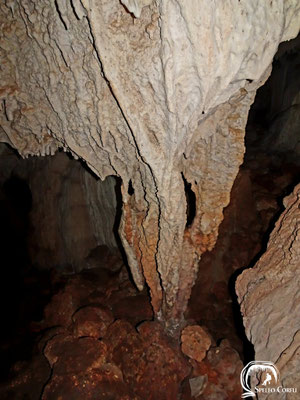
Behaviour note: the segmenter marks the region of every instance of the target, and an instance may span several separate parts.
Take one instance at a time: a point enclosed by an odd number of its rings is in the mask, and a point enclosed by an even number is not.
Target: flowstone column
[[[180,326],[197,270],[197,264],[201,254],[214,246],[223,209],[229,202],[230,191],[244,153],[244,131],[248,111],[257,89],[268,76],[273,57],[280,42],[295,37],[299,31],[300,9],[297,0],[263,0],[208,2],[204,0],[80,0],[37,1],[18,0],[0,5],[1,37],[1,119],[0,140],[11,144],[23,156],[53,154],[59,147],[82,159],[102,179],[109,175],[122,177],[123,211],[120,232],[133,277],[140,290],[147,283],[156,317],[163,321],[171,333]]]

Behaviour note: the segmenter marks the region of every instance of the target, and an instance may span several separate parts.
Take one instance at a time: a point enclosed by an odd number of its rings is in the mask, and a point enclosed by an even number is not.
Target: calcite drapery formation
[[[299,29],[300,6],[296,0],[250,0],[246,2],[233,0],[219,2],[172,0],[125,0],[121,3],[116,0],[58,0],[54,2],[19,0],[1,3],[1,121],[0,140],[10,143],[22,156],[52,154],[61,147],[86,161],[87,165],[102,179],[111,174],[122,177],[123,212],[120,233],[134,279],[138,287],[142,289],[145,279],[150,289],[153,307],[157,317],[176,324],[182,317],[197,270],[197,261],[203,252],[212,248],[216,240],[218,227],[222,219],[222,210],[228,204],[230,191],[244,153],[244,130],[248,111],[257,89],[268,76],[272,59],[280,42],[296,36]],[[190,187],[186,197],[194,193],[195,205],[187,227],[185,184]]]

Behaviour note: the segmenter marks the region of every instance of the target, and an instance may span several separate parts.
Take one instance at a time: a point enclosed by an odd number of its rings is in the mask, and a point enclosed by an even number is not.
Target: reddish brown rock
[[[122,371],[124,377],[124,381],[132,386],[134,386],[139,380],[143,372],[141,369],[141,361],[143,363],[144,345],[142,340],[133,326],[129,323],[123,320],[117,320],[109,327],[103,340],[106,344],[109,352],[109,361],[117,365]]]
[[[113,285],[115,291],[119,286],[112,280],[110,281],[107,271],[100,269],[96,270],[88,271],[84,271],[79,274],[74,275],[69,278],[64,288],[60,290],[57,294],[53,296],[50,302],[46,307],[44,313],[44,321],[43,325],[47,327],[57,326],[61,326],[68,328],[72,322],[72,316],[80,307],[88,305],[92,302],[91,298],[96,291],[99,295],[102,293],[101,299],[107,298],[105,291]]]
[[[88,280],[79,275],[76,275],[70,278],[66,286],[55,295],[52,298],[50,302],[46,307],[44,313],[44,324],[46,327],[59,326],[69,327],[72,322],[72,316],[79,307],[86,304],[82,304],[84,298],[88,297],[97,287],[97,281],[93,280]]]
[[[48,329],[42,333],[40,335],[38,339],[37,340],[37,347],[38,351],[43,352],[44,349],[47,343],[56,336],[59,335],[63,335],[68,334],[68,332],[64,327],[58,326],[57,327],[53,327]]]
[[[46,327],[60,326],[67,327],[71,324],[72,320],[72,316],[77,308],[78,308],[78,304],[75,302],[71,293],[67,291],[63,291],[65,292],[60,292],[53,296],[50,302],[46,307],[44,313],[44,319],[45,323],[44,323]]]
[[[240,383],[240,373],[243,367],[243,365],[237,352],[232,348],[227,340],[221,342],[220,347],[213,347],[208,351],[207,356],[200,364],[192,360],[193,369],[192,378],[201,377],[201,382],[198,381],[198,385],[199,395],[195,398],[198,400],[241,400],[242,389]],[[196,382],[189,382],[189,392],[191,395],[191,389],[196,390],[195,385],[193,386]],[[185,400],[187,400],[191,398],[187,392]],[[200,384],[202,381],[202,387]],[[187,389],[186,384],[185,387]]]
[[[135,325],[142,321],[148,320],[152,320],[153,316],[153,311],[150,302],[150,298],[146,295],[140,294],[142,295],[132,296],[121,299],[113,305],[112,309],[115,317],[121,319],[125,319],[134,325]]]
[[[124,384],[122,371],[114,364],[106,362],[107,356],[107,346],[102,342],[93,338],[74,338],[70,335],[62,334],[54,337],[47,344],[44,351],[46,357],[53,369],[52,377],[46,386],[42,398],[43,400],[62,399],[62,400],[77,399],[106,399],[117,398],[125,400],[135,399],[134,398]]]
[[[93,369],[93,370],[76,374],[58,375],[53,376],[51,380],[47,385],[42,396],[42,400],[110,400],[114,399],[123,400],[145,400],[135,396],[129,388],[120,380],[118,376],[110,372],[108,373],[100,369]]]
[[[195,325],[196,326],[188,326],[182,331],[181,338],[181,349],[184,354],[193,359],[200,362],[205,358],[207,351],[211,345],[211,338],[203,328],[199,326]]]
[[[143,339],[144,345],[144,351],[142,359],[138,361],[141,374],[136,384],[136,388],[135,392],[143,399],[156,400],[172,400],[176,399],[180,390],[181,381],[190,373],[190,368],[187,362],[181,353],[179,348],[176,343],[172,344],[169,339],[165,334],[161,325],[155,322],[145,322],[138,328],[140,335]]]
[[[46,381],[49,379],[51,371],[49,364],[42,354],[36,354],[30,362],[24,361],[16,363],[12,369],[12,373],[14,377],[11,381],[6,384],[2,384],[0,387],[0,396],[1,400],[22,400],[26,399],[35,400],[39,400]]]
[[[117,320],[111,325],[109,327],[103,340],[107,345],[110,352],[110,353],[113,352],[116,347],[121,344],[124,340],[132,335],[136,338],[138,336],[137,332],[133,326],[128,322],[124,320]]]
[[[54,368],[54,374],[64,374],[73,373],[75,374],[96,368],[100,368],[106,361],[107,355],[107,346],[102,342],[93,338],[73,338],[71,335],[63,334],[56,336],[48,341],[44,350],[44,354],[52,368]]]
[[[102,338],[105,334],[109,325],[113,322],[114,318],[111,312],[107,307],[93,306],[86,306],[79,309],[73,316],[74,325],[73,326],[73,335],[76,337],[82,337],[86,336],[93,337],[97,339]]]
[[[175,400],[180,389],[180,384],[190,370],[188,363],[181,354],[179,348],[171,344],[169,339],[164,333],[160,324],[152,322],[146,322],[139,326],[138,332],[127,322],[120,320],[114,323],[109,327],[104,340],[110,352],[110,360],[121,369],[124,377],[124,381],[134,392],[138,398],[150,400]]]

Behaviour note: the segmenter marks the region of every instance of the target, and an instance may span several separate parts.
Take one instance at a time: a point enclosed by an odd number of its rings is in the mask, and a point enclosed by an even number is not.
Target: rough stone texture
[[[205,358],[207,351],[211,345],[211,339],[207,333],[202,327],[198,326],[188,326],[181,332],[181,349],[184,354],[193,359],[200,362]]]
[[[278,220],[270,237],[267,249],[254,268],[245,271],[237,280],[236,289],[240,304],[247,336],[254,345],[255,349],[255,356],[257,360],[267,360],[275,363],[279,369],[281,382],[284,387],[300,387],[299,375],[299,352],[300,344],[299,340],[300,324],[299,320],[300,306],[299,275],[300,241],[299,231],[300,223],[300,185],[297,185],[291,195],[284,199],[285,210]],[[280,398],[297,398],[298,394],[287,394],[282,394]]]
[[[148,320],[152,320],[153,316],[153,312],[151,306],[149,302],[149,298],[146,294],[142,294],[137,296],[124,297],[112,305],[113,312],[116,318],[121,319],[125,319],[134,325],[142,321]]]
[[[114,320],[113,316],[109,309],[97,306],[87,306],[79,309],[73,316],[74,327],[73,328],[73,335],[77,337],[83,337],[87,336],[92,337],[97,339],[102,338],[105,334],[108,327]]]
[[[227,340],[223,340],[219,346],[212,346],[209,350],[205,359],[199,363],[198,361],[190,360],[192,368],[191,374],[186,380],[183,385],[183,389],[182,400],[241,400],[242,390],[239,379],[240,371],[244,368],[237,352],[232,348]]]
[[[57,335],[47,343],[44,353],[50,364],[53,369],[51,379],[44,389],[41,399],[59,399],[66,400],[71,398],[75,400],[84,398],[89,399],[95,399],[100,397],[102,399],[110,399],[116,396],[121,399],[128,400],[135,397],[130,397],[130,393],[124,386],[122,372],[115,366],[106,362],[107,356],[107,348],[104,342],[89,337],[76,339],[66,335]]]
[[[197,262],[203,252],[212,248],[216,240],[218,227],[223,217],[222,211],[229,201],[229,194],[244,153],[244,130],[248,111],[256,90],[268,76],[272,59],[280,42],[296,36],[298,32],[300,7],[297,0],[273,0],[238,2],[234,0],[218,2],[175,0],[150,1],[146,0],[116,0],[57,2],[20,0],[1,4],[2,112],[0,140],[10,143],[23,156],[54,153],[60,146],[85,160],[88,166],[102,179],[113,174],[122,178],[123,211],[120,232],[133,277],[139,289],[143,289],[145,279],[150,289],[153,307],[157,317],[165,321],[170,332],[179,326],[197,271]],[[196,197],[195,219],[186,229],[186,203],[182,173]],[[130,181],[135,193],[127,193]]]
[[[0,385],[0,398],[7,400],[44,399],[83,400],[173,400],[178,398],[191,400],[191,390],[195,399],[207,390],[212,399],[224,398],[235,399],[233,395],[239,382],[237,371],[240,372],[241,366],[237,353],[232,349],[227,341],[223,341],[218,348],[214,342],[205,359],[200,363],[181,354],[179,342],[167,335],[160,323],[151,321],[143,321],[150,309],[150,297],[147,305],[145,293],[141,294],[129,280],[129,276],[125,279],[123,271],[109,275],[104,282],[100,270],[93,269],[75,274],[75,276],[66,275],[61,278],[60,289],[51,300],[43,321],[34,323],[35,350],[34,357],[26,362],[19,362],[12,369],[13,374],[4,385]],[[124,306],[121,311],[118,305],[124,298]],[[112,320],[119,317],[116,312],[123,315],[122,319]],[[111,305],[112,313],[107,308],[107,304]],[[127,321],[134,319],[135,326]],[[71,318],[73,308],[77,310]],[[80,328],[83,336],[78,335]],[[58,278],[54,276],[56,286]]]
[[[43,355],[40,353],[34,355],[30,361],[21,361],[15,364],[12,371],[14,377],[7,384],[0,384],[0,395],[2,400],[22,400],[26,399],[35,400],[40,400],[41,393],[46,382],[49,378],[51,371],[49,364]]]
[[[113,232],[116,214],[115,178],[109,177],[103,182],[96,179],[79,164],[60,153],[56,155],[53,161],[49,157],[42,163],[37,159],[33,163],[32,172],[29,176],[29,182],[33,197],[33,206],[30,216],[32,231],[28,241],[35,245],[30,247],[31,259],[34,264],[49,268],[55,266],[64,269],[69,269],[69,272],[77,271],[85,267],[84,259],[89,255],[90,251],[100,245],[106,245],[113,249],[118,247]],[[99,257],[99,261],[105,262],[104,257]]]

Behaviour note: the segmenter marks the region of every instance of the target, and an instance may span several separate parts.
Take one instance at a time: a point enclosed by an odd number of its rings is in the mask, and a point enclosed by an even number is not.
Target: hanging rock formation
[[[83,159],[102,180],[109,175],[116,175],[122,178],[123,207],[120,234],[137,288],[142,289],[146,282],[150,289],[153,308],[158,319],[165,321],[169,331],[175,330],[182,318],[197,271],[197,263],[202,253],[214,247],[223,209],[229,202],[230,191],[244,155],[244,131],[248,111],[257,89],[269,75],[272,59],[280,42],[294,38],[299,31],[300,7],[297,0],[251,0],[247,1],[229,0],[218,2],[175,0],[97,0],[15,1],[8,0],[0,6],[1,34],[1,122],[0,139],[17,149],[22,156],[52,154],[60,147]]]

